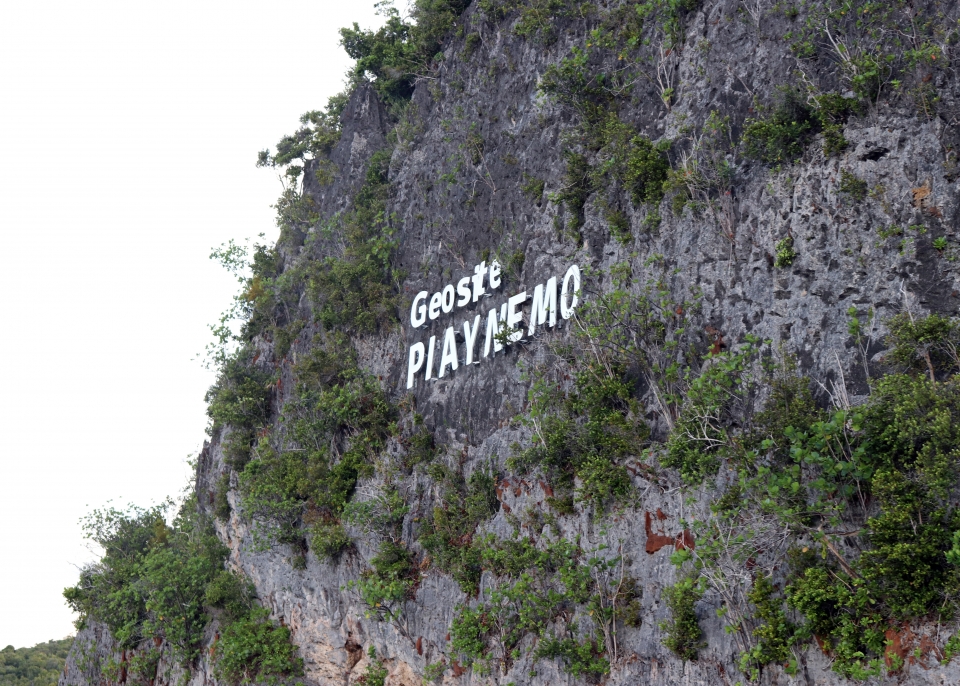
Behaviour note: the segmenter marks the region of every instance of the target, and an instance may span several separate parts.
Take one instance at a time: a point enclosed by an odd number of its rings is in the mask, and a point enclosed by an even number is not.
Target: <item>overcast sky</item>
[[[372,0],[357,3],[278,0],[268,3],[172,1],[153,5],[125,2],[60,2],[5,3],[0,30],[0,340],[0,645],[29,646],[73,633],[72,616],[62,600],[61,589],[76,582],[78,566],[91,558],[77,521],[94,507],[132,502],[148,505],[181,493],[189,477],[188,458],[197,455],[206,434],[204,392],[214,379],[196,358],[210,339],[208,327],[228,305],[237,283],[208,257],[211,248],[231,239],[277,236],[272,205],[282,188],[274,172],[255,168],[256,152],[296,129],[300,113],[325,106],[327,98],[341,89],[349,60],[338,45],[337,29],[356,21],[367,27],[377,24]]]

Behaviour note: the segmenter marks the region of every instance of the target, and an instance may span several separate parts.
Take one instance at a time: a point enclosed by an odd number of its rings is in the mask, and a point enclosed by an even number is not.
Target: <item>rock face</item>
[[[701,349],[734,350],[751,335],[767,342],[768,350],[794,357],[824,406],[844,392],[853,404],[868,394],[867,371],[882,358],[886,320],[900,312],[957,314],[960,274],[954,254],[960,208],[954,160],[958,83],[952,69],[930,69],[939,102],[934,110],[919,112],[906,96],[850,115],[840,126],[848,145],[831,156],[824,153],[825,134],[813,134],[799,158],[764,164],[732,145],[718,153],[734,177],[705,203],[671,211],[670,195],[661,202],[659,226],[648,220],[651,204],[620,203],[633,238],[623,243],[611,233],[606,188],[589,189],[578,229],[571,206],[554,200],[572,183],[564,149],[581,149],[589,161],[598,152],[570,140],[581,124],[577,112],[538,90],[548,69],[588,42],[598,15],[558,14],[550,40],[515,35],[515,14],[498,23],[471,5],[458,24],[466,29],[446,43],[435,77],[421,79],[399,124],[394,123],[371,85],[356,88],[343,114],[341,140],[329,155],[337,174],[326,186],[315,180],[316,161],[307,162],[303,193],[314,200],[320,219],[305,234],[279,246],[285,268],[291,268],[323,242],[323,223],[350,207],[372,153],[392,147],[388,209],[399,240],[391,263],[401,271],[399,323],[354,338],[362,368],[377,376],[393,399],[406,395],[409,347],[436,335],[438,360],[445,330],[489,310],[577,264],[585,271],[583,301],[614,288],[610,268],[628,269],[635,294],[652,285],[684,317],[689,341]],[[299,553],[291,545],[257,546],[241,505],[235,473],[227,496],[232,514],[216,528],[230,552],[229,565],[251,580],[261,603],[291,629],[309,684],[362,684],[374,645],[392,686],[420,684],[427,665],[445,663],[442,684],[570,684],[591,680],[565,671],[560,660],[532,658],[530,640],[502,670],[463,669],[450,645],[450,628],[459,606],[475,602],[451,577],[423,564],[413,593],[394,621],[376,621],[353,587],[377,552],[377,538],[353,529],[354,547],[332,563],[307,552],[304,565],[290,563]],[[709,519],[714,490],[735,479],[734,470],[722,466],[715,482],[685,489],[675,471],[651,469],[669,427],[652,408],[644,414],[653,431],[652,452],[626,460],[635,491],[630,504],[603,515],[581,502],[551,525],[565,538],[591,550],[603,545],[621,553],[641,592],[640,627],[621,629],[607,684],[725,684],[744,680],[736,662],[742,647],[737,633],[724,631],[722,595],[708,590],[694,607],[704,636],[697,660],[684,662],[664,647],[662,623],[671,618],[662,591],[681,577],[670,554],[697,544],[690,522]],[[842,93],[848,87],[836,70],[799,60],[781,36],[795,30],[797,19],[758,2],[759,26],[746,6],[732,0],[707,1],[684,16],[682,39],[619,103],[619,118],[650,141],[674,140],[673,157],[697,144],[712,111],[730,118],[730,136],[736,139],[780,85],[812,83]],[[531,440],[531,429],[513,420],[529,410],[530,368],[555,361],[550,348],[568,339],[576,319],[561,323],[476,365],[464,366],[436,380],[416,379],[411,399],[448,460],[468,475],[491,463],[503,469],[508,457]],[[499,474],[497,514],[482,524],[479,532],[541,539],[551,486],[535,474],[522,477],[505,470]],[[420,290],[433,294],[495,258],[506,267],[498,294],[416,329],[409,324],[410,303]],[[921,638],[938,629],[915,623],[907,633],[892,633],[907,664],[878,683],[960,684],[960,666],[938,663],[943,640]],[[275,409],[295,394],[292,365],[307,354],[321,326],[314,322],[309,297],[298,304],[307,325],[279,360],[268,336],[255,341],[261,364],[279,372]],[[106,627],[92,622],[80,635],[59,686],[90,686],[103,680],[99,663],[116,652]],[[846,679],[831,671],[831,658],[810,641],[799,652],[796,673],[771,664],[758,673],[760,683],[840,684]],[[402,535],[420,563],[427,557],[416,542],[418,522],[434,508],[439,488],[422,472],[391,475],[411,497]],[[228,467],[220,431],[200,455],[195,489],[205,509]],[[160,670],[162,682],[213,683],[208,650],[192,671]],[[853,307],[867,342],[860,346],[848,330]],[[777,267],[778,244],[790,238],[794,257]],[[385,481],[381,473],[362,482],[361,492],[371,492]],[[492,572],[482,572],[481,591],[496,586]],[[940,45],[946,63],[955,58],[948,40]],[[596,57],[593,72],[617,67]],[[674,84],[666,102],[658,79]],[[642,400],[649,409],[657,402],[648,388]],[[843,187],[849,178],[863,183],[859,190]],[[584,609],[574,621],[590,622]]]

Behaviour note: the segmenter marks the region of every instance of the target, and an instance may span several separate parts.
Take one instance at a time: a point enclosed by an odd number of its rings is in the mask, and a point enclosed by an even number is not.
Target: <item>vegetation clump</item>
[[[663,644],[683,660],[696,660],[702,644],[703,631],[699,625],[694,605],[702,598],[703,590],[699,582],[694,577],[685,577],[673,586],[664,589],[664,597],[671,616],[670,620],[662,623],[660,627],[665,634]]]
[[[63,669],[67,654],[73,643],[73,638],[70,637],[38,644],[30,648],[15,649],[12,645],[6,646],[0,653],[0,686],[56,686]]]
[[[476,469],[467,480],[460,474],[442,465],[435,465],[430,471],[432,477],[443,486],[443,496],[421,529],[419,540],[425,551],[432,557],[433,565],[452,576],[458,583],[463,591],[472,595],[478,591],[482,566],[480,549],[472,544],[478,526],[495,514],[499,507],[496,491],[497,478],[491,468]]]
[[[69,606],[80,615],[76,626],[81,629],[89,618],[105,623],[121,648],[138,651],[140,658],[128,665],[133,677],[146,683],[155,679],[159,656],[154,639],[163,639],[181,664],[188,667],[199,655],[206,627],[217,620],[222,637],[213,661],[218,674],[231,683],[248,683],[298,675],[303,668],[290,639],[289,630],[270,619],[268,611],[256,605],[248,586],[237,576],[223,568],[227,552],[192,499],[187,501],[170,527],[164,519],[165,507],[96,510],[85,519],[87,536],[105,551],[100,562],[83,569],[78,584],[63,591]]]
[[[785,268],[792,265],[797,256],[792,236],[787,236],[777,242],[775,247],[774,266],[778,268]]]

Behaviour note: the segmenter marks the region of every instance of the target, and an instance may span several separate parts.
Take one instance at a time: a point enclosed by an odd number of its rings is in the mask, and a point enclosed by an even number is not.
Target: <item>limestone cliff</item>
[[[946,639],[955,633],[950,592],[910,613],[875,589],[902,593],[892,567],[858,567],[885,539],[878,522],[894,498],[876,479],[886,466],[857,473],[858,407],[876,407],[875,383],[896,371],[948,387],[952,375],[950,320],[958,310],[957,20],[952,3],[809,5],[723,1],[583,4],[536,0],[472,3],[450,19],[437,58],[408,78],[410,97],[388,90],[389,69],[355,84],[326,145],[268,163],[297,168],[279,214],[283,234],[246,292],[251,314],[240,356],[265,390],[263,420],[256,425],[218,419],[196,466],[196,502],[229,550],[228,566],[253,583],[257,602],[290,631],[308,684],[421,684],[426,676],[446,684],[626,684],[841,683],[874,665],[881,683],[943,684],[960,682]],[[788,549],[818,554],[814,562],[885,610],[853,625],[888,647],[853,658],[828,631],[847,608],[813,626],[814,609],[784,595],[800,567]],[[565,274],[577,264],[584,278],[575,316],[529,330],[530,302],[524,305],[520,339],[483,358],[484,328],[467,366],[463,320],[485,322],[510,297]],[[814,493],[822,469],[798,455],[829,453],[830,430],[808,424],[808,435],[826,436],[818,452],[788,431],[751,440],[786,377],[802,379],[822,422],[846,411],[833,430],[853,437],[836,484]],[[92,611],[59,686],[128,679],[126,669],[103,676],[105,662],[132,659]],[[496,261],[502,269],[500,288],[414,328],[410,306]],[[342,505],[327,486],[268,491],[263,475],[286,454],[324,453],[285,482],[336,480],[361,439],[367,442]],[[220,626],[214,612],[199,654],[184,667],[162,647],[156,680],[214,683]],[[357,373],[375,381],[381,397],[367,385],[342,399],[362,416],[338,423],[310,446],[298,421],[321,423],[327,390],[359,383]],[[770,596],[790,627],[812,627],[780,650],[757,629],[776,624],[761,611]],[[667,588],[688,595],[701,633],[667,647],[682,617]],[[938,507],[917,507],[898,526],[952,521],[955,481]],[[407,391],[411,347],[436,335],[433,379],[418,371]],[[929,322],[944,322],[941,334],[914,335],[914,358],[892,353],[906,322]],[[940,571],[918,569],[911,588],[956,576],[949,553],[950,530],[936,554]],[[789,505],[767,473],[788,474],[796,463],[805,506]],[[437,378],[445,330],[454,328],[459,367]],[[627,390],[590,415],[588,395],[612,379]],[[363,579],[400,583],[401,597],[375,602]],[[507,543],[556,557],[513,568]],[[383,576],[385,542],[397,547],[406,571]],[[482,478],[488,474],[496,497],[469,519]],[[920,461],[895,473],[933,490]],[[772,581],[773,594],[748,596],[760,577]],[[847,505],[836,506],[839,490],[856,483]],[[315,142],[327,121],[300,137]],[[382,427],[362,419],[383,411]],[[315,532],[347,537],[335,545]]]

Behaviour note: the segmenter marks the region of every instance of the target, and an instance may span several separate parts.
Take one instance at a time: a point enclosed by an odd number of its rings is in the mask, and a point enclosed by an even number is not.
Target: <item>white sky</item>
[[[348,59],[339,46],[337,29],[356,21],[366,27],[379,24],[371,0],[355,3],[283,0],[266,3],[174,0],[154,5],[115,1],[69,2],[5,2],[0,27],[0,425],[0,646],[22,647],[73,633],[72,618],[60,593],[77,579],[77,566],[90,558],[77,521],[92,508],[130,502],[148,505],[181,492],[189,477],[187,458],[196,455],[205,437],[204,392],[214,379],[195,359],[210,339],[207,327],[229,303],[237,283],[208,257],[211,248],[227,240],[276,234],[272,205],[281,189],[275,172],[255,168],[256,152],[296,129],[300,113],[325,106],[327,97],[341,90]]]

